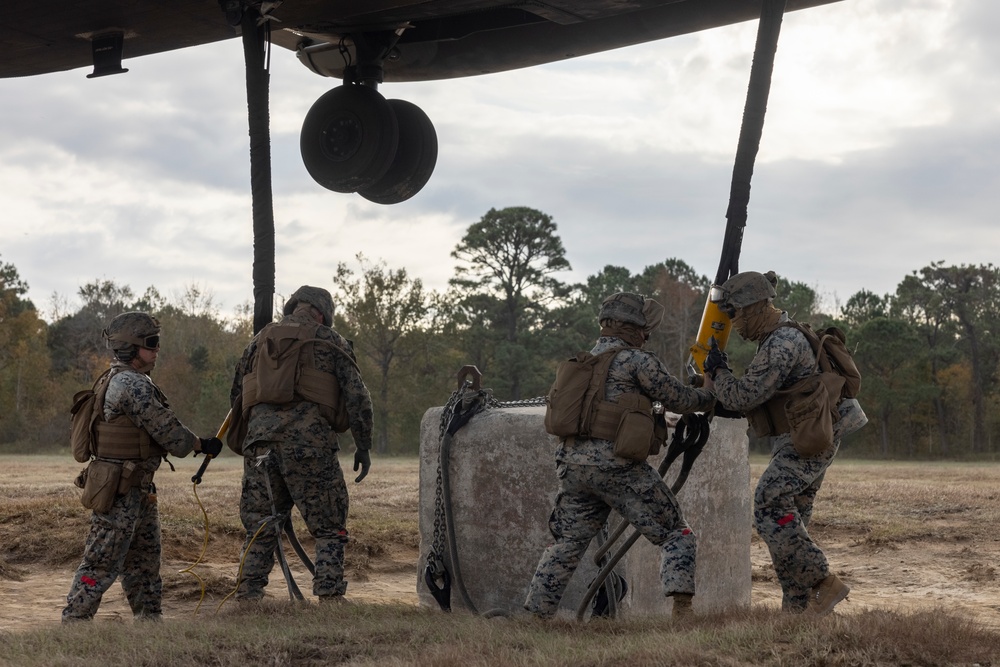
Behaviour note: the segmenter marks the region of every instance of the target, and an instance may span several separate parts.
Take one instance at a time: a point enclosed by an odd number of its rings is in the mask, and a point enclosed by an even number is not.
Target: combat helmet
[[[136,355],[140,347],[155,349],[159,347],[159,335],[161,328],[158,320],[147,313],[134,311],[120,314],[112,319],[102,334],[108,348],[113,350],[118,360],[126,362],[131,361]]]
[[[634,293],[619,292],[609,296],[603,301],[598,316],[598,321],[613,320],[636,325],[647,333],[656,329],[661,322],[664,310],[661,304],[654,300],[643,295]]]
[[[321,313],[324,326],[332,326],[333,321],[334,305],[330,292],[323,288],[305,285],[294,292],[285,304],[282,315],[290,315],[302,303],[313,306]]]
[[[712,288],[710,300],[718,305],[732,317],[738,309],[744,308],[759,301],[773,299],[776,295],[775,286],[778,279],[773,271],[769,271],[765,274],[753,271],[739,273],[731,277],[720,286]]]

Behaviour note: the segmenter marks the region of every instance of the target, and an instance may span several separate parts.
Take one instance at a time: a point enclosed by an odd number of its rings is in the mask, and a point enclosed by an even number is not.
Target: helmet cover
[[[647,333],[656,329],[662,320],[664,309],[657,301],[640,294],[620,292],[611,295],[603,301],[598,317],[598,321],[613,320],[636,325]]]
[[[158,347],[158,335],[161,329],[159,321],[148,313],[132,311],[120,314],[112,319],[102,334],[107,342],[107,346],[116,351],[128,351],[132,346],[139,347]],[[155,341],[149,339],[156,337]]]
[[[729,278],[719,289],[720,294],[714,296],[713,301],[724,308],[728,307],[735,311],[760,301],[773,299],[776,295],[775,286],[778,279],[772,270],[764,274],[753,271],[739,273]]]
[[[283,315],[290,315],[302,303],[313,306],[321,313],[324,326],[332,326],[333,321],[334,305],[330,292],[323,288],[305,285],[295,291],[288,300],[283,309]]]

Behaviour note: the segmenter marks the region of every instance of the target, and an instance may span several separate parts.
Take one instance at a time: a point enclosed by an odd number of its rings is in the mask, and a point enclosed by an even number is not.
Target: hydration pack
[[[96,453],[96,434],[95,421],[102,416],[104,399],[111,374],[111,368],[102,374],[95,383],[92,388],[83,390],[74,395],[71,410],[71,448],[75,461],[83,463],[88,462]]]
[[[574,357],[559,363],[557,367],[556,378],[547,395],[544,423],[545,430],[552,435],[563,438],[573,436],[590,437],[590,420],[595,401],[603,400],[603,388],[611,362],[622,348],[616,348],[596,355],[586,352],[580,352]]]
[[[788,321],[781,326],[790,326],[800,331],[805,335],[811,346],[817,359],[818,371],[825,373],[834,373],[844,378],[844,386],[841,392],[841,398],[856,398],[860,389],[861,375],[846,344],[846,336],[842,330],[836,327],[828,327],[815,332],[809,324]]]
[[[165,455],[166,451],[157,445],[145,430],[137,426],[128,417],[118,416],[109,422],[104,419],[105,398],[111,378],[119,371],[124,369],[112,367],[100,375],[93,387],[76,393],[71,408],[71,449],[75,460],[84,463],[97,456],[122,459],[137,459]],[[155,385],[156,397],[167,407],[166,399]]]

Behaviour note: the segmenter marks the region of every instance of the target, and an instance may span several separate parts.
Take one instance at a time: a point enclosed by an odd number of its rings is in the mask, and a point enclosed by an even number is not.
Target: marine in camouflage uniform
[[[160,575],[161,553],[161,534],[153,476],[167,452],[179,457],[204,450],[217,456],[222,443],[216,438],[201,439],[183,424],[169,408],[165,397],[149,376],[157,358],[160,326],[156,319],[145,313],[129,312],[115,317],[102,334],[115,354],[103,408],[103,417],[107,421],[124,418],[145,431],[153,442],[152,454],[144,458],[102,458],[100,439],[97,443],[97,459],[136,467],[130,476],[136,483],[115,498],[111,509],[107,513],[93,512],[82,561],[75,574],[62,615],[63,622],[91,619],[96,613],[104,594],[119,576],[133,615],[138,618],[159,619],[161,615],[162,583]]]
[[[344,577],[344,549],[347,542],[348,491],[338,457],[339,443],[336,431],[320,405],[304,399],[283,405],[259,403],[250,408],[246,438],[243,443],[244,471],[240,504],[241,521],[247,532],[243,550],[245,557],[236,599],[250,602],[263,598],[278,543],[276,528],[289,519],[293,505],[298,508],[316,545],[313,593],[322,600],[342,599],[348,585]],[[334,306],[328,290],[304,285],[291,296],[284,308],[281,323],[320,324],[314,336],[332,343],[344,352],[339,353],[324,344],[313,344],[315,369],[335,376],[356,446],[354,470],[362,473],[354,480],[359,483],[369,471],[373,413],[370,395],[355,364],[351,343],[331,328]],[[249,344],[236,368],[230,398],[234,404],[243,391],[244,377],[253,370],[264,328]]]
[[[544,550],[532,579],[523,608],[542,618],[554,616],[570,580],[590,542],[605,523],[613,508],[654,544],[662,548],[661,575],[664,595],[675,597],[675,610],[681,598],[688,609],[695,589],[696,536],[683,517],[680,506],[665,482],[649,463],[614,456],[614,442],[598,438],[565,438],[556,451],[556,469],[561,487],[548,523],[554,542]],[[616,293],[605,300],[598,317],[602,330],[591,354],[621,348],[610,364],[603,397],[611,402],[628,393],[638,393],[663,404],[667,411],[682,413],[710,410],[715,402],[714,395],[708,390],[683,385],[652,352],[641,349],[650,332],[658,326],[664,309],[658,303],[639,294]]]
[[[796,614],[809,609],[817,613],[827,613],[848,594],[849,588],[832,574],[825,553],[811,538],[807,529],[816,496],[844,435],[861,427],[868,421],[856,400],[844,400],[837,406],[842,418],[834,424],[834,443],[815,458],[799,456],[788,432],[770,435],[771,458],[756,487],[754,497],[754,521],[757,532],[768,547],[776,575],[782,587],[782,609]],[[781,325],[789,321],[788,314],[773,307],[775,277],[773,273],[743,272],[732,277],[722,285],[716,301],[732,317],[733,327],[743,338],[759,342],[757,352],[742,377],[736,378],[726,364],[712,370],[706,362],[707,385],[714,388],[720,404],[729,409],[745,413],[764,405],[781,389],[786,389],[815,372],[816,357],[806,336],[794,327]]]

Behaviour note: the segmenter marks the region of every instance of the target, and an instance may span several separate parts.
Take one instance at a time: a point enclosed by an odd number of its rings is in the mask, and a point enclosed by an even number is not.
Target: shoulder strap
[[[95,399],[93,408],[89,424],[89,426],[92,430],[98,420],[104,421],[104,407],[106,394],[112,377],[123,369],[112,367],[102,373],[94,383],[93,388]]]
[[[816,355],[817,359],[816,366],[817,369],[823,372],[836,372],[831,363],[828,356],[826,346],[827,340],[833,337],[829,334],[825,334],[819,339],[818,348]]]
[[[610,365],[619,352],[632,348],[626,347],[608,350],[596,355],[590,385],[584,398],[580,438],[585,438],[589,437],[592,425],[595,403],[604,400],[604,389],[609,371]]]

